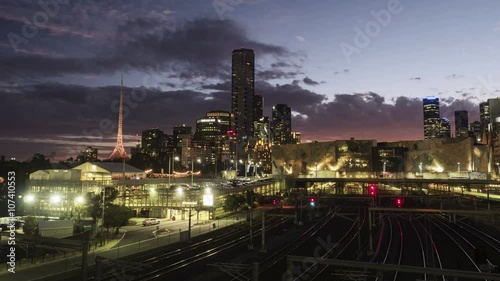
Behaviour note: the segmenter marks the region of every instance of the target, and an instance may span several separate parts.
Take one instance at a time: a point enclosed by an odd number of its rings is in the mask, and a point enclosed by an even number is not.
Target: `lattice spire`
[[[122,132],[123,122],[123,73],[121,78],[120,97],[119,113],[118,124],[118,129],[116,146],[111,154],[108,158],[108,160],[119,160],[128,159],[129,157],[126,152],[123,146],[123,136]]]

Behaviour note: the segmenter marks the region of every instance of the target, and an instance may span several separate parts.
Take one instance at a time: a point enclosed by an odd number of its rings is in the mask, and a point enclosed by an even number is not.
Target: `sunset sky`
[[[453,110],[469,110],[469,122],[479,120],[479,102],[500,96],[500,1],[360,0],[176,0],[164,1],[142,0],[42,0],[46,7],[30,0],[0,1],[0,119],[0,154],[23,161],[38,152],[48,155],[55,151],[58,160],[74,156],[87,145],[98,147],[101,159],[107,157],[115,144],[117,115],[116,102],[119,97],[120,75],[124,76],[125,110],[124,133],[126,149],[133,147],[142,130],[156,127],[171,135],[174,125],[183,124],[195,127],[195,120],[211,110],[230,110],[231,50],[238,48],[254,48],[256,57],[256,93],[264,97],[264,114],[269,116],[273,105],[284,102],[293,110],[292,130],[302,132],[302,141],[346,139],[409,140],[423,138],[422,97],[437,96],[441,101],[441,115],[453,121]],[[104,126],[111,119],[114,127]]]

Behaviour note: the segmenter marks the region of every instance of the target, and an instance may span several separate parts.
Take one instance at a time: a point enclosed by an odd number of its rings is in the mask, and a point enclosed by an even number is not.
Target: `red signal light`
[[[372,185],[369,186],[369,192],[370,196],[376,196],[376,186],[372,184]]]
[[[313,197],[311,197],[310,200],[310,205],[311,207],[315,207],[315,205],[316,199]]]
[[[396,205],[400,208],[401,208],[403,203],[401,198],[397,198],[396,201]]]
[[[276,205],[276,199],[273,199],[272,201],[273,205]]]

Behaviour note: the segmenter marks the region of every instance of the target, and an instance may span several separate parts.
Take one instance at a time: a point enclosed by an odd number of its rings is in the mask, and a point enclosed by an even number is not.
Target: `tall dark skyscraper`
[[[259,121],[263,116],[263,100],[262,96],[258,95],[255,95],[254,98],[254,122],[257,121]]]
[[[439,138],[450,138],[451,136],[451,125],[450,121],[446,118],[440,118],[439,120],[439,124],[437,128],[438,133],[436,137]]]
[[[498,123],[500,120],[497,119],[500,118],[500,98],[495,98],[493,99],[488,99],[488,103],[489,119],[489,123]]]
[[[253,127],[255,118],[254,101],[254,51],[250,49],[235,49],[232,53],[232,91],[231,108],[234,120],[234,130],[237,134],[238,140],[246,139],[253,136]]]
[[[291,108],[284,104],[278,104],[273,107],[272,114],[272,121],[271,126],[272,140],[274,145],[292,144],[291,123]]]
[[[439,106],[439,98],[435,97],[427,97],[423,99],[424,133],[424,139],[430,139],[438,137],[441,135],[440,130],[440,123],[441,125]]]
[[[475,122],[470,123],[470,130],[471,136],[473,136],[475,140],[476,143],[481,143],[483,140],[483,131],[484,125],[483,123],[479,121],[475,121]]]
[[[270,128],[269,117],[263,117],[258,120],[259,121],[254,121],[254,131],[255,135],[254,136],[258,139],[263,141],[263,143],[268,144],[270,143]]]
[[[468,127],[469,122],[468,121],[468,112],[464,110],[459,110],[461,111],[456,111],[454,112],[455,118],[455,136],[458,137],[467,137],[468,135],[469,128]]]
[[[484,125],[486,125],[490,123],[490,116],[489,103],[487,102],[483,102],[479,104],[480,110],[480,122]]]
[[[151,128],[153,129],[146,130],[142,132],[142,139],[141,144],[142,152],[154,158],[158,158],[165,147],[163,135],[164,135],[163,131],[162,131],[157,128]]]
[[[195,139],[202,141],[216,141],[217,138],[222,135],[225,136],[230,129],[230,124],[231,116],[230,112],[226,111],[209,111],[205,116],[201,118],[196,121],[196,126]]]

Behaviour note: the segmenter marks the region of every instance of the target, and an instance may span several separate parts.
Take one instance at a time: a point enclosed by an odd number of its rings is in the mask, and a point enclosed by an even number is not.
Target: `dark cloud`
[[[99,129],[99,125],[102,120],[110,120],[115,128],[117,116],[117,105],[120,91],[118,86],[92,88],[80,86],[55,84],[43,84],[32,87],[22,87],[22,93],[13,94],[6,92],[0,92],[0,99],[10,106],[0,112],[0,119],[5,120],[12,120],[1,124],[0,130],[10,134],[2,134],[2,140],[15,138],[50,139],[64,135],[79,136],[81,141],[89,141],[84,137],[86,132],[94,132]],[[230,109],[230,95],[217,93],[209,94],[188,90],[164,92],[156,89],[124,88],[125,101],[124,106],[124,134],[134,135],[147,128],[157,126],[171,131],[174,125],[185,123],[194,125],[194,121],[208,111],[218,109]],[[113,137],[116,129],[104,131],[104,136]],[[3,156],[9,149],[2,146],[6,150],[0,152]]]
[[[308,77],[305,77],[303,80],[304,83],[308,85],[314,85],[312,86],[319,85],[320,83],[315,81]]]
[[[262,80],[283,79],[292,79],[299,75],[304,73],[300,71],[286,71],[271,69],[273,70],[269,70],[257,71],[256,74],[256,79],[258,76],[258,79]]]
[[[1,85],[0,98],[7,106],[0,113],[0,119],[10,121],[1,123],[0,131],[10,133],[0,135],[0,154],[28,157],[36,152],[48,153],[56,150],[59,157],[76,155],[75,148],[87,146],[95,141],[85,136],[95,135],[99,128],[99,123],[107,119],[111,127],[95,145],[103,151],[110,150],[114,144],[117,117],[116,108],[119,96],[119,86],[114,86],[93,88],[89,87],[48,83],[31,86],[19,86],[15,88],[19,92],[11,93],[12,85]],[[337,94],[330,101],[324,95],[303,89],[296,79],[289,84],[275,85],[262,81],[256,81],[256,92],[264,97],[264,115],[270,116],[272,106],[284,103],[291,107],[297,114],[292,121],[293,130],[302,132],[303,140],[318,140],[345,139],[349,138],[386,140],[419,139],[423,138],[423,125],[422,100],[400,96],[388,101],[382,95],[373,92],[349,94]],[[211,110],[230,110],[230,82],[215,84],[207,84],[202,88],[203,92],[190,90],[164,91],[157,89],[125,88],[125,108],[124,133],[127,137],[127,147],[132,147],[134,142],[133,136],[150,127],[158,127],[171,135],[174,124],[184,124],[195,127],[195,120]],[[468,110],[470,123],[478,119],[479,107],[468,100],[455,98],[441,100],[441,115],[450,119],[454,123],[454,110]]]
[[[108,35],[107,43],[102,43],[93,55],[83,56],[70,55],[56,56],[41,52],[3,56],[0,59],[0,64],[12,67],[0,69],[0,77],[5,80],[16,79],[54,77],[70,74],[94,74],[111,73],[128,69],[147,71],[152,69],[169,72],[176,77],[182,79],[190,79],[201,77],[220,78],[224,79],[229,77],[230,63],[230,55],[232,50],[243,46],[254,50],[257,58],[264,58],[270,56],[278,60],[276,66],[287,66],[279,59],[295,55],[283,47],[259,42],[249,38],[244,27],[231,19],[223,21],[206,18],[183,22],[170,13],[154,13],[150,12],[147,17],[114,15],[117,26],[114,34]],[[297,74],[292,71],[284,71],[262,71],[263,77],[291,77]]]
[[[382,96],[376,93],[370,93],[342,94],[337,94],[333,101],[325,102],[313,107],[304,107],[298,110],[304,117],[297,116],[292,120],[293,130],[301,131],[304,140],[346,139],[352,137],[359,139],[376,139],[380,141],[423,139],[423,117],[422,100],[420,99],[401,96],[393,99],[389,104]],[[466,109],[469,113],[469,123],[479,119],[479,112],[478,105],[472,103],[468,100],[455,99],[441,104],[441,116],[448,118],[454,124],[454,111]]]
[[[216,90],[225,91],[231,91],[231,82],[228,81],[226,82],[214,84],[202,85],[202,89]]]
[[[413,77],[409,78],[409,80],[422,80],[422,78],[420,77]]]
[[[11,121],[0,124],[0,131],[10,133],[0,135],[0,145],[4,150],[0,154],[13,153],[27,153],[26,157],[38,151],[43,152],[55,150],[55,146],[75,147],[76,143],[72,145],[68,139],[61,139],[61,136],[73,136],[72,140],[87,145],[93,142],[85,136],[102,134],[105,139],[99,139],[98,147],[113,145],[116,128],[117,106],[120,91],[119,86],[97,87],[89,87],[51,83],[44,83],[31,86],[17,86],[14,94],[8,84],[0,86],[0,99],[10,106],[0,112],[0,119]],[[230,91],[229,82],[204,86],[202,90],[217,90],[209,93],[190,90],[164,91],[157,89],[133,88],[124,87],[124,135],[135,135],[150,127],[158,127],[171,134],[174,125],[183,124],[194,126],[195,120],[211,110],[230,110]],[[265,101],[265,111],[269,114],[273,105],[286,102],[295,110],[304,111],[308,107],[313,107],[325,100],[324,96],[301,88],[298,84],[272,85],[265,82],[257,82],[255,91],[262,95]],[[103,131],[99,129],[100,122],[110,122],[112,129]],[[16,150],[19,142],[25,143],[24,150]],[[28,111],[30,118],[25,118]]]

